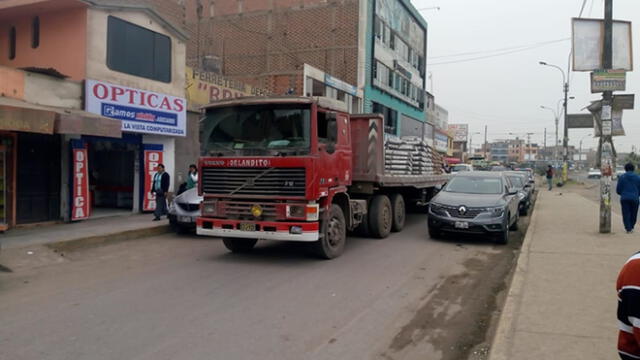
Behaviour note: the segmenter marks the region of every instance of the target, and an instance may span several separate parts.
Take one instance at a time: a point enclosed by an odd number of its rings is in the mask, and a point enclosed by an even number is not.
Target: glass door
[[[6,230],[8,225],[7,216],[8,211],[7,208],[9,202],[7,198],[8,179],[7,178],[7,147],[4,145],[0,145],[0,231]]]

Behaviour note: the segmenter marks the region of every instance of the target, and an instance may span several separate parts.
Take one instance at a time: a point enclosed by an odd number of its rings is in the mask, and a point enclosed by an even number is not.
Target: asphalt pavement
[[[318,260],[308,255],[301,244],[261,242],[252,254],[230,254],[217,239],[190,236],[166,235],[63,253],[43,246],[8,250],[2,253],[0,261],[6,272],[0,272],[0,358],[14,360],[65,359],[222,359],[226,360],[269,359],[467,359],[473,347],[484,340],[487,323],[496,311],[495,294],[504,288],[522,233],[515,233],[512,246],[497,246],[486,240],[460,239],[431,240],[426,236],[426,215],[409,215],[407,229],[382,240],[350,237],[344,255],[331,261]]]

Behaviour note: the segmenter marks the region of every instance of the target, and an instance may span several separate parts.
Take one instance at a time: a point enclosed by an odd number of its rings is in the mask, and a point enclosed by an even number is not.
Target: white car
[[[600,169],[597,169],[591,168],[588,173],[587,178],[592,179],[600,179],[602,176]]]
[[[204,198],[198,195],[197,188],[192,188],[175,197],[174,201],[170,205],[168,211],[168,216],[170,224],[177,232],[182,232],[190,230],[195,230],[196,224],[196,218],[200,216],[200,204]]]
[[[451,167],[451,171],[452,173],[463,172],[473,171],[473,166],[469,164],[456,164]]]
[[[621,166],[617,166],[615,170],[614,177],[614,179],[620,178],[618,177],[626,173],[625,168]]]

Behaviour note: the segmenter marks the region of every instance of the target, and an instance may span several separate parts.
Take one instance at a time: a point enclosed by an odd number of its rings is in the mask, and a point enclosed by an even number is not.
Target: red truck
[[[434,168],[429,174],[409,174],[401,169],[409,165],[385,166],[385,145],[384,120],[381,115],[350,115],[335,101],[323,98],[289,97],[249,97],[218,101],[206,107],[201,125],[202,156],[199,161],[200,172],[199,191],[202,196],[201,215],[197,220],[198,235],[221,237],[226,247],[233,252],[250,251],[259,240],[272,240],[310,242],[321,257],[331,259],[343,254],[347,232],[355,230],[373,237],[384,238],[392,231],[401,231],[404,226],[407,203],[426,204],[436,186],[445,183],[448,176],[438,174],[439,170]]]

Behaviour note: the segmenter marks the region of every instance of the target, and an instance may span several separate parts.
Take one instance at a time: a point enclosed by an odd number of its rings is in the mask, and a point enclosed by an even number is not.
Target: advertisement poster
[[[89,218],[90,214],[90,206],[88,172],[88,158],[86,144],[82,143],[72,144],[73,170],[73,182],[71,218],[72,221],[80,220]]]
[[[154,175],[157,171],[157,166],[163,162],[163,151],[162,146],[152,145],[144,145],[144,188],[143,207],[143,211],[152,211],[156,209],[156,200],[155,195],[151,193],[152,189],[152,183]]]
[[[169,95],[92,80],[86,80],[86,111],[107,117],[122,120],[122,131],[150,134],[178,136],[186,136],[186,116],[187,106],[186,99]]]

